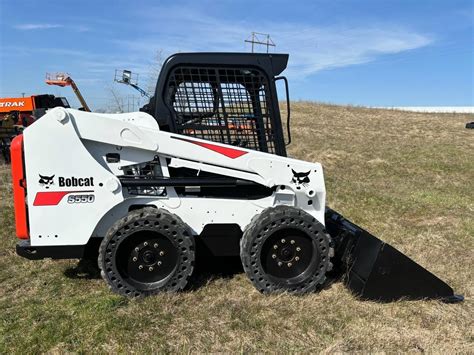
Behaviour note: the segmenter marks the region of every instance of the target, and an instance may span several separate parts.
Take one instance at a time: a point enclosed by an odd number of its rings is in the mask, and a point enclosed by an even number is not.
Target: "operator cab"
[[[156,118],[162,130],[236,146],[286,156],[286,152],[275,82],[285,77],[276,77],[287,67],[288,54],[224,53],[179,53],[171,56],[164,63],[156,87],[155,94],[141,110],[150,114]]]

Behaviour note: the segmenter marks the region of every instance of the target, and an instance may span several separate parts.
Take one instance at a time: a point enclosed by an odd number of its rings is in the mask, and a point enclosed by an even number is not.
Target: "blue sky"
[[[347,1],[338,0],[306,1],[125,1],[48,1],[0,0],[0,96],[17,96],[21,94],[48,93],[66,96],[76,106],[77,102],[68,88],[50,87],[44,84],[45,72],[66,71],[72,74],[93,109],[104,108],[111,103],[111,87],[123,98],[138,94],[130,88],[113,83],[114,69],[131,69],[139,74],[139,83],[146,88],[150,86],[156,56],[161,50],[162,58],[179,51],[250,51],[244,41],[252,31],[270,33],[277,46],[276,52],[290,53],[289,67],[285,73],[289,77],[291,98],[335,103],[376,106],[474,106],[474,1],[447,0],[443,1],[373,0]]]

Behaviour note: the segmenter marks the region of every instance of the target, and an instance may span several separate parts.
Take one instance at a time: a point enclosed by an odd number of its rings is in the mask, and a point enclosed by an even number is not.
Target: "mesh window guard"
[[[253,69],[225,68],[217,68],[186,66],[179,66],[171,71],[168,81],[165,102],[171,110],[177,126],[177,132],[184,135],[271,153],[275,153],[275,140],[269,102],[270,98],[267,78],[259,70]]]

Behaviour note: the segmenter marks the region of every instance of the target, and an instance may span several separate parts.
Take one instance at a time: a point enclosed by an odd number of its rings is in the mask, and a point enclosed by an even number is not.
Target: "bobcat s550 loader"
[[[21,240],[17,246],[18,254],[29,259],[54,258],[80,258],[96,250],[102,276],[113,291],[126,296],[150,295],[162,291],[178,291],[184,288],[193,272],[198,243],[217,256],[240,255],[244,270],[257,289],[263,292],[284,291],[302,293],[318,290],[332,274],[345,274],[344,281],[361,298],[387,301],[403,298],[435,298],[451,301],[461,300],[448,285],[399,252],[327,207],[323,170],[320,164],[287,158],[275,84],[281,78],[286,84],[287,106],[289,101],[286,79],[278,76],[286,67],[288,56],[280,54],[208,53],[182,53],[171,56],[163,65],[154,96],[141,112],[121,114],[99,114],[61,108],[53,109],[23,132],[12,144],[12,165],[17,235]],[[290,124],[287,118],[288,138]]]

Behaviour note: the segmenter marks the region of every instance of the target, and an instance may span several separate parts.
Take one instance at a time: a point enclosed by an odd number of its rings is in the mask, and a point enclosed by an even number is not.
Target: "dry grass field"
[[[179,294],[164,294],[142,300],[128,300],[112,294],[92,270],[74,261],[27,261],[15,255],[15,238],[9,169],[5,166],[0,167],[1,232],[0,237],[0,353],[64,352],[196,352],[389,352],[474,353],[474,158],[474,131],[463,128],[466,122],[474,120],[471,114],[431,114],[301,103],[293,103],[293,143],[289,150],[291,156],[322,163],[325,169],[329,205],[382,239],[389,242],[446,281],[458,292],[466,296],[463,304],[445,304],[435,301],[402,301],[385,304],[359,301],[348,292],[341,283],[336,283],[319,293],[299,297],[288,295],[264,296],[257,292],[242,272],[229,276],[203,273],[197,276],[193,288]]]

